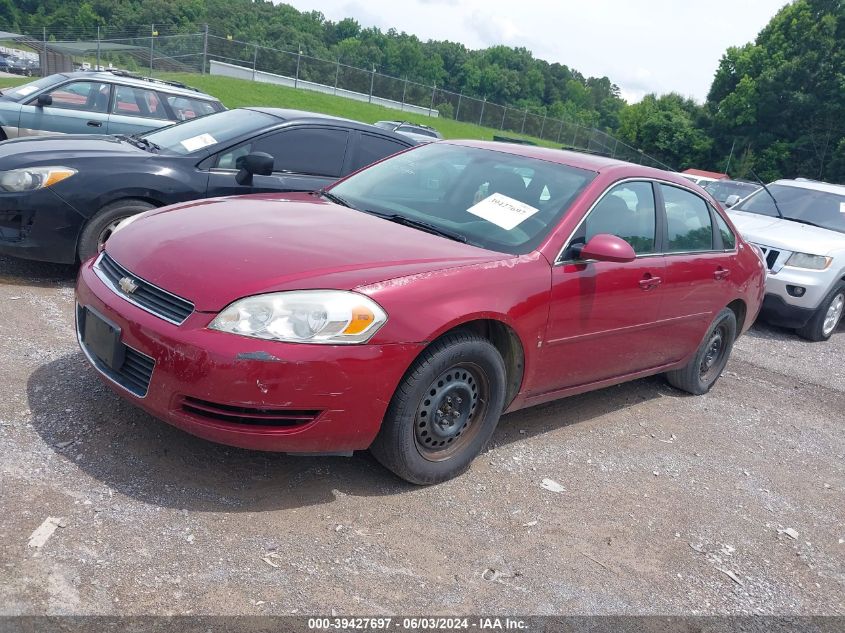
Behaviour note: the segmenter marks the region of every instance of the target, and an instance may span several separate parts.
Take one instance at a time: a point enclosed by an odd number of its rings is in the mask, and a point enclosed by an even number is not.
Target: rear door
[[[108,134],[125,134],[129,135],[148,131],[170,124],[172,117],[164,98],[157,90],[125,85],[115,85],[114,97],[108,121]]]
[[[355,171],[408,148],[412,144],[400,142],[396,139],[368,132],[358,132],[353,137],[352,158],[344,172],[344,176]]]
[[[329,126],[297,126],[263,135],[222,151],[211,160],[212,167],[209,174],[208,196],[239,195],[249,193],[299,191],[314,191],[334,183],[348,168],[347,158],[350,133],[348,129]],[[238,170],[238,158],[254,152],[265,152],[274,157],[274,170],[271,176],[254,175],[252,187],[240,185],[234,180]]]
[[[661,343],[663,334],[659,325],[663,295],[664,262],[659,247],[660,225],[651,181],[637,180],[620,183],[610,188],[586,216],[564,249],[552,272],[549,322],[539,356],[540,360],[535,382],[538,394],[614,378],[661,365],[664,361]],[[637,253],[637,259],[629,263],[585,262],[574,259],[572,246],[587,243],[593,236],[604,233],[613,234],[627,241]]]
[[[658,188],[660,204],[665,213],[665,257],[666,265],[663,308],[665,323],[663,344],[673,361],[682,359],[698,346],[715,315],[731,301],[730,297],[732,268],[736,257],[736,238],[723,221],[725,233],[720,230],[718,214],[705,199],[689,189],[669,184],[660,184]]]
[[[32,99],[22,106],[19,125],[20,136],[52,134],[58,133],[69,134],[105,133],[107,129],[108,109],[111,93],[111,87],[109,83],[90,80],[75,80],[63,84],[43,93],[50,96],[52,100],[51,105],[41,106],[37,105],[37,98]]]

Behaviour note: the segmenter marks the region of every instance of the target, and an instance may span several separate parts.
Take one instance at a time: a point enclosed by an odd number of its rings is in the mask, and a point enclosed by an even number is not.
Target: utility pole
[[[459,98],[457,108],[455,114],[455,120],[458,120],[462,98],[462,88],[459,94]]]
[[[201,74],[205,74],[207,65],[208,44],[208,40],[209,30],[208,24],[204,24],[203,42],[202,65],[202,69]]]
[[[734,151],[735,146],[736,138],[734,138],[732,144],[731,150],[730,151],[729,156],[725,170],[725,173],[727,174],[731,173],[729,171],[733,153]]]
[[[374,88],[374,81],[376,68],[374,63],[373,66],[371,78],[371,84],[369,94],[369,102],[372,103],[373,92]]]
[[[336,73],[334,85],[334,94],[336,95],[337,93],[339,77],[340,63],[339,58],[337,59],[336,68]]]
[[[403,86],[402,105],[402,111],[404,111],[404,106],[406,97],[406,93],[408,84],[408,80],[406,75]]]
[[[47,47],[47,40],[46,27],[42,27],[43,29],[43,62],[41,70],[42,70],[42,76],[46,76],[49,74],[48,69],[49,63]]]
[[[255,44],[254,53],[253,65],[253,69],[252,80],[255,81],[256,79],[257,62],[258,52],[259,48],[257,44]]]
[[[539,138],[543,139],[543,134],[546,122],[547,115],[545,114],[544,113],[543,121],[541,126],[541,130],[539,136]]]
[[[428,116],[431,117],[433,109],[435,97],[436,87],[436,82],[435,82],[432,89],[431,99]]]
[[[100,68],[100,63],[101,59],[100,52],[100,27],[98,24],[97,29],[97,41],[96,64],[96,68],[99,72]]]
[[[154,68],[153,64],[154,56],[154,41],[155,29],[154,24],[151,24],[150,47],[150,59],[149,76],[152,77]]]
[[[505,105],[503,108],[503,112],[502,119],[500,125],[500,130],[504,130],[504,125],[506,118],[507,111],[507,107]]]
[[[527,107],[524,114],[524,115],[520,133],[523,134],[524,134],[525,125],[527,117],[528,112]]]
[[[303,52],[300,48],[297,57],[297,61],[295,77],[295,82],[294,87],[297,88],[298,86],[298,81],[300,69],[300,65],[302,53]]]
[[[483,116],[487,98],[486,99],[486,95],[483,99],[482,106],[479,118],[479,123],[477,124],[481,125],[482,124]]]

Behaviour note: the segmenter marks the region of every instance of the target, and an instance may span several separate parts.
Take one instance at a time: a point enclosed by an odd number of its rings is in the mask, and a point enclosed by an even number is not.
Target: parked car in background
[[[680,175],[690,181],[703,187],[707,184],[720,180],[725,180],[729,179],[729,175],[721,173],[690,168],[680,173]]]
[[[8,66],[7,72],[29,77],[40,75],[40,61],[36,58],[31,58],[17,57],[12,59]]]
[[[364,166],[416,144],[411,139],[365,124],[309,112],[268,108],[242,108],[195,119],[137,137],[78,135],[16,139],[0,144],[0,253],[34,259],[69,263],[93,256],[120,220],[155,207],[199,198],[262,192],[308,191],[319,189]]]
[[[743,236],[761,248],[766,258],[768,273],[762,316],[774,324],[795,329],[800,336],[813,341],[829,340],[841,321],[845,304],[845,186],[805,180],[779,180],[758,191],[731,208],[729,214]]]
[[[178,83],[155,80],[120,72],[72,72],[51,75],[20,86],[4,89],[0,95],[0,140],[36,135],[55,134],[131,134],[144,132],[180,121],[221,111],[225,109],[217,99]]]
[[[702,185],[706,191],[712,195],[717,201],[725,207],[729,207],[758,190],[760,185],[752,182],[731,180],[716,180]]]
[[[426,125],[404,121],[377,121],[374,125],[383,129],[386,129],[406,136],[418,142],[430,142],[442,139],[442,135],[435,129]]]
[[[712,200],[678,175],[596,156],[535,147],[466,141],[428,143],[375,164],[318,193],[237,197],[197,202],[149,211],[118,227],[100,255],[82,265],[77,285],[77,335],[87,359],[117,393],[161,419],[205,439],[247,448],[298,453],[345,453],[370,448],[381,463],[406,480],[423,485],[443,481],[464,471],[490,438],[502,413],[665,371],[672,386],[698,395],[709,390],[723,371],[736,337],[752,324],[762,300],[766,272],[757,251],[746,244]]]

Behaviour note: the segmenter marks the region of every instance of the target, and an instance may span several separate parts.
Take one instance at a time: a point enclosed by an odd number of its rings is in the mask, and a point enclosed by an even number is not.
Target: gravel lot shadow
[[[78,266],[33,261],[0,256],[0,284],[4,284],[24,286],[51,287],[69,287],[73,286],[78,268]]]
[[[252,512],[300,507],[331,502],[339,495],[372,496],[401,494],[416,488],[397,479],[363,451],[352,457],[300,457],[230,448],[196,438],[152,417],[123,400],[102,384],[79,352],[39,367],[28,379],[27,391],[34,429],[52,449],[111,490],[154,505],[199,511]],[[566,426],[592,419],[660,395],[661,379],[647,379],[505,415],[491,445],[500,446]],[[106,492],[102,486],[93,486],[91,491],[80,491],[95,497]]]

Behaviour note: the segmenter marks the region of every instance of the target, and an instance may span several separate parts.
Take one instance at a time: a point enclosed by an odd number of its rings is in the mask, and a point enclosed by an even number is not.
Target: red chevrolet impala
[[[743,240],[709,195],[679,175],[599,157],[539,148],[480,142],[437,142],[386,159],[321,192],[205,200],[146,212],[118,228],[98,257],[82,265],[77,288],[77,332],[84,355],[117,392],[154,415],[203,439],[272,452],[347,454],[368,447],[385,466],[412,483],[435,483],[461,473],[489,440],[502,413],[660,372],[676,387],[695,394],[707,393],[722,372],[736,337],[753,323],[763,298],[765,269],[757,251]]]

